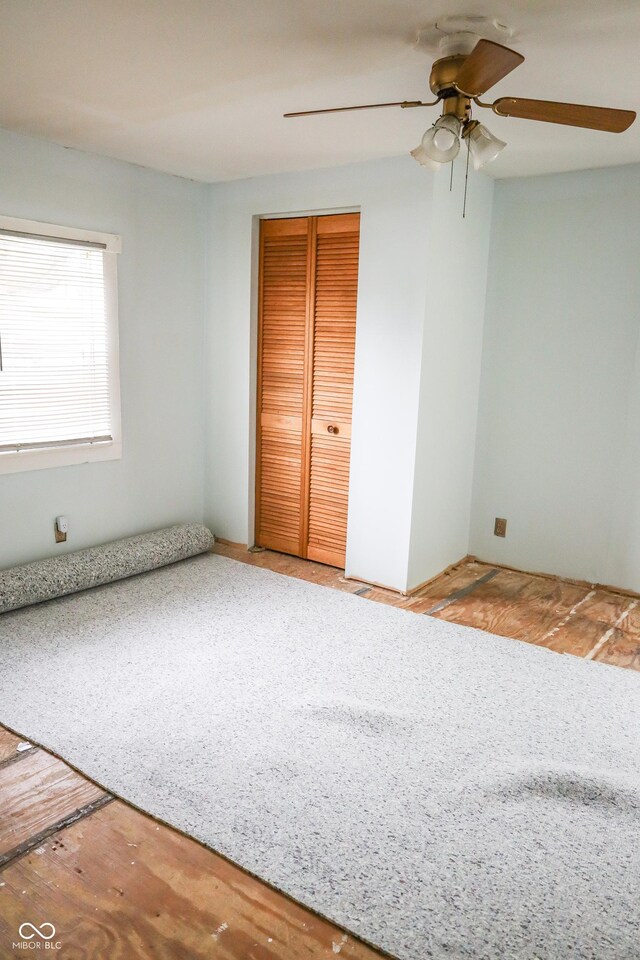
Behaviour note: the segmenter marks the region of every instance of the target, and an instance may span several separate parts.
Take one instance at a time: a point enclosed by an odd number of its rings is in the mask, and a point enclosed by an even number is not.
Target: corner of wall
[[[493,181],[477,173],[469,184],[467,215],[462,219],[464,179],[459,170],[452,192],[441,174],[436,186],[433,220],[431,224],[432,250],[428,267],[430,286],[425,306],[421,373],[407,586],[411,590],[468,554],[473,469],[489,252],[493,198]]]

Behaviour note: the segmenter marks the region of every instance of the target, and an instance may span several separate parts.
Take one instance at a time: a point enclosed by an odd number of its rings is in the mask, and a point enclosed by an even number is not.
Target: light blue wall
[[[336,168],[263,177],[211,186],[212,279],[209,342],[211,381],[207,391],[210,440],[204,513],[217,534],[233,541],[253,542],[255,358],[255,256],[256,216],[358,208],[361,212],[359,279],[346,574],[404,591],[432,576],[467,553],[493,182],[481,174],[470,174],[468,218],[462,219],[464,160],[456,165],[453,193],[449,189],[448,168],[435,176],[407,156]]]
[[[256,334],[256,260],[253,256],[258,216],[360,209],[361,213],[359,277],[346,574],[403,590],[407,585],[407,577],[423,327],[428,282],[434,178],[408,156],[342,167],[268,176],[211,186],[212,286],[208,352],[211,376],[207,391],[211,438],[205,514],[215,533],[234,541],[253,543]]]
[[[497,182],[485,326],[470,548],[472,553],[490,561],[640,590],[640,166],[632,166]],[[495,516],[508,518],[507,538],[502,540],[492,536]]]
[[[412,585],[465,553],[472,452],[475,456],[469,551],[491,561],[640,589],[640,166],[497,182],[495,186],[476,443],[473,436],[480,347],[486,235],[491,215],[491,183],[472,180],[468,222],[460,223],[458,199],[408,158],[209,186],[0,131],[0,213],[116,233],[124,239],[118,266],[124,451],[123,460],[0,476],[0,567],[203,516],[231,539],[250,540],[255,349],[251,300],[253,219],[254,215],[358,206],[362,211],[361,311],[359,321],[350,549],[352,573],[401,588]],[[68,513],[72,530],[67,546],[55,546],[51,524],[58,513]],[[507,539],[492,537],[494,516],[508,518]]]
[[[407,588],[413,589],[468,553],[474,458],[493,192],[494,182],[481,173],[469,172],[467,216],[463,219],[464,161],[460,158],[454,168],[453,191],[449,190],[448,168],[434,175],[434,196],[427,261],[428,282],[422,343],[421,372],[408,579]]]
[[[121,234],[124,247],[118,261],[119,279],[120,356],[124,453],[122,460],[0,476],[0,567],[51,555],[181,521],[203,519],[203,334],[207,261],[206,186],[7,132],[0,131],[0,210],[1,214]],[[54,545],[53,518],[62,513],[69,515],[71,531],[67,545]]]

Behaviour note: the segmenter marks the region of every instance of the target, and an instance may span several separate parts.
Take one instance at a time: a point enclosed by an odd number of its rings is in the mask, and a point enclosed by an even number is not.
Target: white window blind
[[[61,446],[109,443],[113,438],[109,381],[109,332],[105,305],[104,244],[52,238],[0,230],[0,454]]]

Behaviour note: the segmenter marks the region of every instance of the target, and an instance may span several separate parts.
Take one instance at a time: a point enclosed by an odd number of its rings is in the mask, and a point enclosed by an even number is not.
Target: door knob
[[[330,434],[338,434],[339,432],[339,427],[335,425],[332,424],[328,425],[327,430]]]

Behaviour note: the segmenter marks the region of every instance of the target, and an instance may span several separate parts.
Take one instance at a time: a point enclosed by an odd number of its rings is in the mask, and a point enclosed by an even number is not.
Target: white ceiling
[[[526,62],[491,91],[494,97],[509,95],[636,109],[640,102],[640,0],[312,0],[0,0],[0,123],[3,127],[207,182],[342,164],[409,152],[437,114],[433,110],[381,110],[284,120],[282,112],[379,101],[429,98],[428,75],[433,56],[416,44],[417,33],[443,16],[463,13],[496,16],[516,30],[510,45],[525,55]],[[625,134],[617,135],[497,117],[487,111],[481,117],[509,146],[486,171],[498,177],[560,171],[640,161],[640,119]]]

